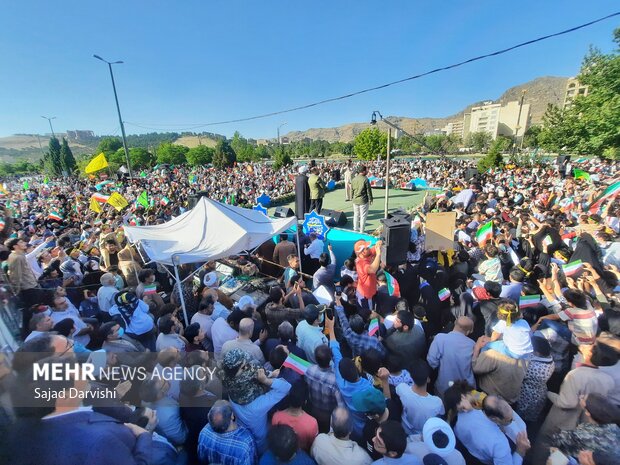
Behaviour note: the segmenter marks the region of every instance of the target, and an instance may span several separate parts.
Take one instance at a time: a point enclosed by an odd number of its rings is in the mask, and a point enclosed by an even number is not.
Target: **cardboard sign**
[[[454,249],[454,234],[456,227],[456,212],[442,212],[438,213],[431,213],[427,214],[425,228],[426,237],[425,242],[425,251],[442,250],[447,250]]]

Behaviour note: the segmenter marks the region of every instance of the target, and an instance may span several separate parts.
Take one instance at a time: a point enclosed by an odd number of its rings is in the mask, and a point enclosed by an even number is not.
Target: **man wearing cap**
[[[353,222],[354,230],[355,231],[363,233],[364,231],[369,208],[373,201],[373,196],[371,187],[367,177],[367,167],[363,165],[358,169],[358,173],[351,182],[351,192],[353,204],[354,216]]]
[[[315,353],[316,347],[328,343],[326,336],[323,334],[321,326],[324,320],[325,314],[325,307],[311,304],[306,305],[302,314],[304,319],[297,325],[296,332],[299,347],[305,352],[309,361],[316,364]]]
[[[465,465],[465,460],[460,452],[455,449],[456,445],[456,439],[454,433],[448,423],[438,417],[434,417],[428,419],[425,423],[421,434],[415,434],[408,437],[406,452],[416,457],[421,461],[429,454],[436,454],[441,457],[449,465]]]
[[[356,262],[356,269],[358,276],[357,292],[359,304],[369,309],[373,309],[372,299],[377,291],[377,282],[376,273],[380,266],[382,241],[378,241],[373,248],[368,241],[360,240],[355,243],[354,248],[357,257]]]

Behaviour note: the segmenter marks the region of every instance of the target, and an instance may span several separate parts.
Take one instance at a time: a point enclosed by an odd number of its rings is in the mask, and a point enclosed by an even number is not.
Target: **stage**
[[[403,208],[407,210],[420,204],[423,200],[426,191],[412,191],[392,188],[389,192],[389,211],[391,212],[399,208]],[[347,215],[348,223],[342,228],[347,229],[353,229],[353,207],[352,202],[346,202],[344,187],[326,193],[323,203],[323,208],[343,211]],[[385,189],[375,189],[372,189],[374,199],[373,203],[370,207],[366,225],[366,233],[371,233],[381,225],[380,220],[384,218]],[[291,207],[294,211],[294,201],[284,206]],[[272,215],[276,208],[269,208],[269,214]],[[428,195],[435,195],[437,191],[431,190]]]

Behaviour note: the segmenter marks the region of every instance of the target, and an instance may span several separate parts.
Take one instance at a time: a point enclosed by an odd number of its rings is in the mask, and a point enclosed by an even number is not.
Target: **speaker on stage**
[[[326,209],[322,208],[321,213],[324,217],[325,215],[327,225],[331,227],[343,227],[347,224],[348,220],[345,213],[342,211]]]
[[[382,261],[389,265],[399,265],[406,262],[410,239],[410,220],[402,216],[394,216],[394,217],[380,220],[384,227],[382,237],[384,244],[382,248]]]
[[[475,179],[478,174],[478,170],[475,168],[467,168],[465,174],[465,181],[469,182],[469,181]]]
[[[208,197],[208,192],[206,191],[200,191],[196,193],[189,195],[188,200],[188,205],[189,209],[193,209],[200,199],[202,197]]]
[[[290,208],[281,206],[276,208],[274,215],[274,217],[279,218],[284,218],[296,216],[295,215],[294,211]]]
[[[390,213],[388,213],[388,219],[398,217],[400,217],[409,222],[411,221],[411,215],[405,210],[402,207]]]

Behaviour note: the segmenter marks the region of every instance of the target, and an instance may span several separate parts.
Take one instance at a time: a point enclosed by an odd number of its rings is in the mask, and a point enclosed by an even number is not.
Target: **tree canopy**
[[[354,142],[354,152],[358,158],[365,160],[371,160],[375,158],[379,155],[383,158],[386,158],[387,152],[387,134],[375,127],[371,127],[364,130],[357,135]]]
[[[236,161],[236,154],[230,144],[227,140],[220,140],[217,144],[214,152],[212,161],[213,165],[217,168],[224,168],[233,166]]]

